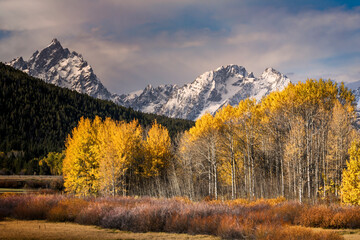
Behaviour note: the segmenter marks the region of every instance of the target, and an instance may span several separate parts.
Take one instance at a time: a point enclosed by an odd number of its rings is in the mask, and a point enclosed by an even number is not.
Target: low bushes
[[[68,199],[66,198],[62,200],[48,212],[47,216],[48,220],[53,221],[73,221],[77,218],[81,211],[82,211],[87,208],[89,202],[84,200],[85,199],[77,198],[72,198]]]
[[[353,229],[360,228],[360,207],[341,207],[336,205],[332,206],[319,205],[319,206],[304,207],[302,212],[298,218],[298,224],[309,227],[336,228],[334,229],[343,228],[349,228]]]
[[[52,221],[71,221],[83,224],[90,224],[104,227],[137,232],[146,232],[150,231],[198,234],[209,234],[219,236],[223,238],[250,239],[342,239],[337,234],[322,232],[315,233],[305,227],[296,227],[291,225],[300,225],[310,227],[343,228],[360,228],[360,207],[325,206],[321,205],[315,206],[302,205],[296,202],[276,201],[259,201],[245,204],[241,201],[228,202],[212,201],[192,202],[187,199],[178,198],[170,199],[137,198],[127,197],[115,197],[86,199],[59,195],[2,195],[0,199],[0,218],[9,217],[24,219],[46,219]]]

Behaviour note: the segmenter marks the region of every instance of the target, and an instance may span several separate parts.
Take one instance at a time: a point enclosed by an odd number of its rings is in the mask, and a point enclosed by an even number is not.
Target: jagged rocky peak
[[[55,37],[49,45],[40,51],[35,51],[28,61],[24,61],[22,57],[16,59],[6,64],[25,72],[32,76],[40,78],[49,83],[51,83],[61,87],[65,87],[97,98],[106,99],[115,99],[115,96],[109,93],[94,73],[91,66],[85,61],[81,55],[75,52],[70,52],[68,48],[63,48],[60,42]]]
[[[81,55],[75,52],[70,52],[67,48],[63,48],[59,41],[55,37],[47,47],[40,51],[36,51],[27,62],[21,57],[15,59],[7,64],[23,71],[32,76],[40,78],[49,83],[68,88],[98,98],[111,100],[118,104],[133,108],[140,111],[165,115],[171,117],[181,118],[194,120],[200,117],[207,112],[214,114],[219,109],[227,104],[235,106],[242,100],[246,98],[251,97],[260,101],[262,97],[273,91],[283,89],[290,81],[286,76],[271,68],[267,68],[260,77],[256,77],[252,72],[248,72],[243,66],[232,64],[222,66],[214,70],[206,72],[200,75],[192,82],[180,87],[176,85],[162,85],[155,87],[148,85],[144,90],[122,95],[111,94],[102,84],[95,74],[91,66],[85,61]]]
[[[246,69],[242,66],[237,65],[233,64],[229,64],[229,65],[219,67],[219,68],[214,71],[218,73],[219,74],[226,75],[227,77],[236,76],[234,75],[239,75],[243,77],[247,77],[247,73]]]
[[[17,69],[22,70],[26,69],[27,68],[27,64],[23,59],[22,57],[19,57],[14,59],[8,64],[10,65]]]
[[[69,58],[70,54],[70,52],[67,48],[65,49],[61,46],[60,42],[56,39],[53,39],[49,45],[47,47],[40,51],[40,52],[36,51],[29,60],[29,64],[33,65],[34,64],[33,68],[41,70],[48,71],[51,67],[57,63],[62,59],[67,58]]]
[[[50,42],[49,46],[55,46],[60,47],[58,46],[62,47],[60,43],[57,39],[58,38],[54,38],[53,40],[52,38],[51,44]]]
[[[270,67],[265,69],[261,76],[262,79],[267,79],[269,81],[277,81],[283,78],[288,78],[283,74],[282,74],[273,68]]]
[[[252,97],[260,101],[262,97],[275,90],[279,90],[285,87],[290,81],[286,76],[271,68],[267,68],[259,78],[256,78],[252,72],[248,72],[243,66],[232,64],[223,66],[211,71],[208,71],[200,75],[192,82],[180,87],[173,85],[163,85],[155,88],[149,85],[139,93],[135,94],[124,95],[120,97],[125,105],[141,111],[160,114],[171,117],[182,118],[193,120],[198,118],[207,112],[213,114],[220,108],[228,104],[235,106],[242,100],[249,97]]]

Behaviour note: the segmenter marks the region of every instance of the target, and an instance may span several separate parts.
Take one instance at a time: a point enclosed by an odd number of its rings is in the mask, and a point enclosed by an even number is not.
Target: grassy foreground
[[[0,196],[0,219],[11,218],[21,220],[47,220],[55,223],[62,222],[72,222],[84,225],[93,225],[109,229],[115,229],[140,233],[157,232],[197,235],[210,235],[220,237],[224,239],[288,240],[338,240],[345,239],[335,231],[313,230],[309,228],[323,228],[340,229],[344,228],[355,229],[360,229],[360,207],[347,207],[336,205],[306,205],[295,202],[290,202],[283,199],[262,200],[250,202],[240,199],[228,201],[193,202],[185,198],[164,199],[128,197],[120,197],[80,198],[63,195],[5,194]],[[37,229],[42,229],[39,225]]]
[[[176,234],[172,233],[158,233],[154,232],[140,233],[136,233],[111,229],[106,229],[94,226],[87,226],[74,223],[70,223],[58,222],[58,223],[41,220],[30,220],[26,221],[22,220],[6,219],[6,221],[0,221],[0,239],[18,240],[21,239],[31,239],[35,240],[40,239],[48,240],[53,239],[72,239],[76,240],[89,239],[89,240],[96,239],[128,239],[140,240],[145,239],[161,239],[180,240],[185,239],[189,240],[193,239],[212,240],[219,240],[220,238],[215,236],[203,235]],[[354,230],[341,230],[328,229],[326,230],[318,228],[312,228],[311,230],[315,232],[322,231],[336,232],[341,235],[346,240],[356,240],[360,239],[360,229]]]
[[[316,232],[320,231],[334,232],[340,235],[346,240],[360,240],[360,229],[329,229],[315,228],[311,228],[312,231]]]
[[[7,219],[6,221],[0,221],[0,239],[18,240],[23,239],[34,239],[50,240],[57,239],[61,240],[64,239],[85,240],[111,239],[132,239],[136,240],[155,239],[165,240],[168,239],[178,240],[193,239],[212,240],[221,239],[218,237],[203,235],[173,234],[169,233],[157,233],[153,232],[143,233],[136,233],[110,229],[105,229],[94,226],[87,226],[74,223],[59,223],[49,222],[42,220],[36,220],[28,221]]]

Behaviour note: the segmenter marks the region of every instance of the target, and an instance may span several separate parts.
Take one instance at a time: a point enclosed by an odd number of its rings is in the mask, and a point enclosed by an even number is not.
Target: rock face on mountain
[[[236,65],[229,65],[220,67],[214,71],[207,72],[199,76],[195,81],[180,88],[175,91],[165,105],[161,109],[160,113],[172,117],[191,119],[196,119],[207,112],[214,113],[223,106],[228,104],[232,105],[236,105],[245,98],[252,97],[258,100],[272,91],[277,90],[282,90],[290,81],[287,77],[271,68],[267,68],[259,78],[254,77],[253,73],[248,73],[244,67]]]
[[[81,55],[75,52],[70,52],[67,48],[63,48],[57,39],[53,39],[51,43],[47,47],[40,51],[36,51],[30,58],[28,61],[24,61],[22,57],[17,58],[6,64],[23,71],[30,75],[41,79],[48,83],[54,84],[58,86],[75,90],[81,93],[85,93],[93,97],[103,99],[110,99],[111,95],[108,91],[102,84],[94,73],[92,67],[85,61]]]
[[[24,61],[22,57],[17,58],[6,64],[21,70],[32,76],[42,79],[46,82],[87,94],[96,98],[111,100],[118,104],[129,107],[143,112],[159,114],[171,117],[194,120],[198,118],[206,112],[215,113],[218,109],[227,104],[236,105],[245,98],[252,97],[258,100],[272,91],[281,90],[290,82],[289,78],[272,68],[267,68],[260,77],[255,77],[252,72],[248,72],[244,67],[236,65],[231,65],[223,66],[213,71],[206,72],[196,78],[193,82],[180,87],[176,85],[161,85],[155,88],[150,85],[143,90],[134,93],[118,95],[110,93],[102,84],[93,71],[81,55],[75,52],[70,52],[67,48],[63,48],[58,40],[54,39],[48,46],[41,51],[36,51],[28,61]]]
[[[281,90],[291,81],[286,76],[271,68],[267,68],[259,78],[254,77],[252,72],[248,73],[244,67],[236,65],[223,66],[213,71],[206,72],[195,79],[195,81],[181,87],[165,85],[154,88],[148,86],[142,93],[135,95],[126,95],[122,97],[122,104],[129,106],[137,110],[156,113],[176,118],[181,118],[194,120],[207,112],[214,114],[218,109],[227,104],[236,105],[245,98],[252,97],[258,100],[272,91]]]

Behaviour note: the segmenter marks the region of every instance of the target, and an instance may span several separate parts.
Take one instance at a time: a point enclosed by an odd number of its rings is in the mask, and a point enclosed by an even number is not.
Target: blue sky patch
[[[5,38],[10,37],[11,33],[11,31],[4,30],[0,30],[0,39],[1,39]]]

